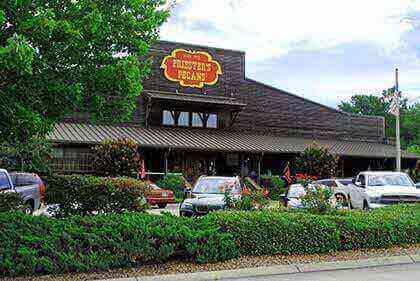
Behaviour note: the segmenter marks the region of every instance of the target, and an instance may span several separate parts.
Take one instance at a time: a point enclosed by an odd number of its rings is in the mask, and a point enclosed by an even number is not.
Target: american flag
[[[283,177],[286,181],[288,184],[289,186],[292,182],[292,180],[290,170],[290,166],[289,168],[290,163],[288,162],[287,162],[283,172]]]
[[[395,116],[399,116],[400,112],[399,114],[398,98],[400,94],[398,91],[399,90],[395,87],[394,93],[392,97],[390,108],[389,112]]]
[[[139,174],[140,178],[141,179],[145,179],[146,177],[146,171],[145,162],[143,158],[141,161],[141,169]]]

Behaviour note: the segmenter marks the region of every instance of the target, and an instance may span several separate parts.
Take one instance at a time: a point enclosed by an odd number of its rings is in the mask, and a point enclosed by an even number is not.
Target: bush
[[[144,182],[130,178],[104,178],[93,176],[71,175],[56,175],[45,178],[46,186],[46,204],[58,205],[56,212],[56,216],[60,217],[72,215],[87,215],[97,213],[120,213],[126,211],[141,211],[145,209],[146,205],[144,194],[149,186]]]
[[[173,174],[167,173],[163,178],[163,179],[157,181],[156,183],[159,187],[173,191],[175,197],[178,198],[183,198],[184,196],[185,180],[183,176],[179,174]]]
[[[0,218],[0,249],[0,276],[62,273],[99,270],[104,270],[134,266],[150,262],[161,262],[176,257],[198,262],[222,260],[237,256],[238,252],[231,235],[227,233],[205,219],[195,220],[188,218],[179,218],[167,215],[163,216],[157,216],[140,213],[129,213],[116,215],[101,215],[84,217],[76,216],[59,220],[40,216],[27,216],[17,213],[1,213]]]
[[[286,182],[278,176],[271,176],[265,175],[261,177],[262,181],[262,185],[269,191],[268,196],[273,200],[279,200],[281,199],[281,195],[286,193]]]
[[[93,161],[95,174],[101,176],[132,176],[137,174],[141,168],[141,159],[138,145],[133,141],[126,139],[122,139],[120,140],[106,140],[93,148]]]
[[[82,217],[78,216],[70,217],[59,220],[40,216],[27,216],[17,212],[0,214],[0,276],[60,273],[99,270],[136,266],[146,263],[157,263],[171,259],[186,259],[201,263],[226,260],[240,255],[299,254],[327,253],[332,251],[368,248],[379,248],[420,243],[420,205],[398,205],[368,212],[356,211],[337,211],[328,215],[319,215],[298,211],[281,211],[270,209],[255,211],[232,211],[214,212],[203,217],[193,218],[174,217],[170,215],[158,216],[141,213],[112,214]]]
[[[20,194],[19,193],[11,192],[0,192],[0,212],[6,212],[15,210],[19,210],[23,207],[24,203]]]
[[[329,178],[338,176],[338,169],[339,157],[330,153],[328,147],[321,146],[314,143],[303,151],[296,159],[296,164],[297,170],[301,173],[313,176],[320,178]]]
[[[304,184],[305,190],[305,195],[301,199],[303,209],[311,213],[320,214],[324,214],[333,209],[331,198],[333,195],[333,191],[330,187],[309,186],[306,184]]]
[[[420,243],[420,205],[398,205],[368,212],[358,211],[343,211],[337,212],[333,215],[319,215],[298,211],[279,212],[278,210],[268,209],[250,212],[236,211],[226,213],[220,212],[209,214],[208,218],[233,235],[241,255],[290,254],[325,253],[340,250],[379,248]]]

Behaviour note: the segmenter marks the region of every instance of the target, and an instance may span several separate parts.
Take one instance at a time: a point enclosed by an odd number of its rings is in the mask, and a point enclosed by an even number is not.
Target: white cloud
[[[416,42],[420,32],[420,23],[408,15],[420,12],[420,0],[321,0],[317,1],[301,0],[171,0],[178,2],[169,21],[162,28],[162,38],[167,40],[199,44],[246,51],[247,69],[248,76],[313,100],[333,106],[355,94],[365,93],[370,94],[380,93],[383,89],[393,85],[393,69],[399,66],[401,74],[401,91],[412,101],[418,101],[420,97],[420,48]]]
[[[281,55],[296,47],[311,49],[329,48],[343,43],[359,41],[370,41],[383,46],[387,49],[391,50],[398,46],[401,33],[411,28],[412,24],[406,21],[401,21],[401,17],[419,6],[419,1],[401,0],[355,0],[351,1],[333,0],[310,1],[306,0],[281,1],[277,0],[229,0],[195,0],[191,1],[178,1],[179,6],[176,10],[176,16],[165,25],[162,30],[162,37],[169,40],[182,41],[194,43],[220,46],[226,48],[245,50],[249,59],[257,61]],[[200,22],[204,22],[223,32],[214,32],[214,30],[193,30],[189,28]]]

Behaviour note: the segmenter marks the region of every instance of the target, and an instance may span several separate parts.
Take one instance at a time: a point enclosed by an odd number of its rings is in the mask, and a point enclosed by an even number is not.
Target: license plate
[[[167,197],[168,193],[167,195],[167,192],[162,192],[162,197]]]

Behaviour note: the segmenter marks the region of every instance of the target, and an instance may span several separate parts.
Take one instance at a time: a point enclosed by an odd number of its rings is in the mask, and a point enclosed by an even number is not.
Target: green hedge
[[[24,207],[24,203],[20,194],[21,193],[9,192],[0,192],[0,212],[6,212],[16,210],[20,210]]]
[[[7,276],[100,270],[136,266],[150,262],[157,263],[170,259],[185,259],[197,262],[218,261],[244,255],[325,253],[340,250],[367,248],[379,248],[420,243],[420,205],[413,206],[401,205],[368,212],[352,211],[342,211],[326,215],[316,215],[298,211],[281,211],[273,209],[267,209],[259,211],[238,211],[216,212],[200,218],[180,218],[168,215],[156,216],[143,213],[133,213],[87,216],[78,216],[61,219],[28,216],[17,213],[0,213],[0,275]]]
[[[285,254],[324,253],[339,250],[345,250],[367,248],[385,248],[393,246],[420,243],[420,205],[399,205],[367,212],[359,211],[350,211],[338,212],[334,215],[315,215],[300,211],[282,212],[274,210],[264,210],[256,212],[233,212],[228,215],[221,213],[214,213],[209,215],[221,228],[226,229],[233,235],[239,246],[239,252],[244,255]]]
[[[148,186],[146,183],[132,178],[105,178],[93,176],[71,175],[54,175],[45,178],[46,186],[46,204],[58,205],[57,216],[62,217],[72,215],[87,215],[95,213],[120,213],[126,211],[141,211],[145,209],[146,205],[144,194]]]
[[[230,234],[222,231],[214,225],[210,225],[206,220],[200,220],[194,221],[188,218],[179,218],[171,216],[156,216],[143,213],[129,213],[116,215],[78,216],[61,219],[56,219],[39,216],[27,216],[16,212],[14,213],[0,213],[0,276],[8,276],[59,273],[99,270],[136,266],[143,263],[152,262],[160,262],[174,257],[188,259],[198,262],[222,260],[237,256],[237,250]]]

